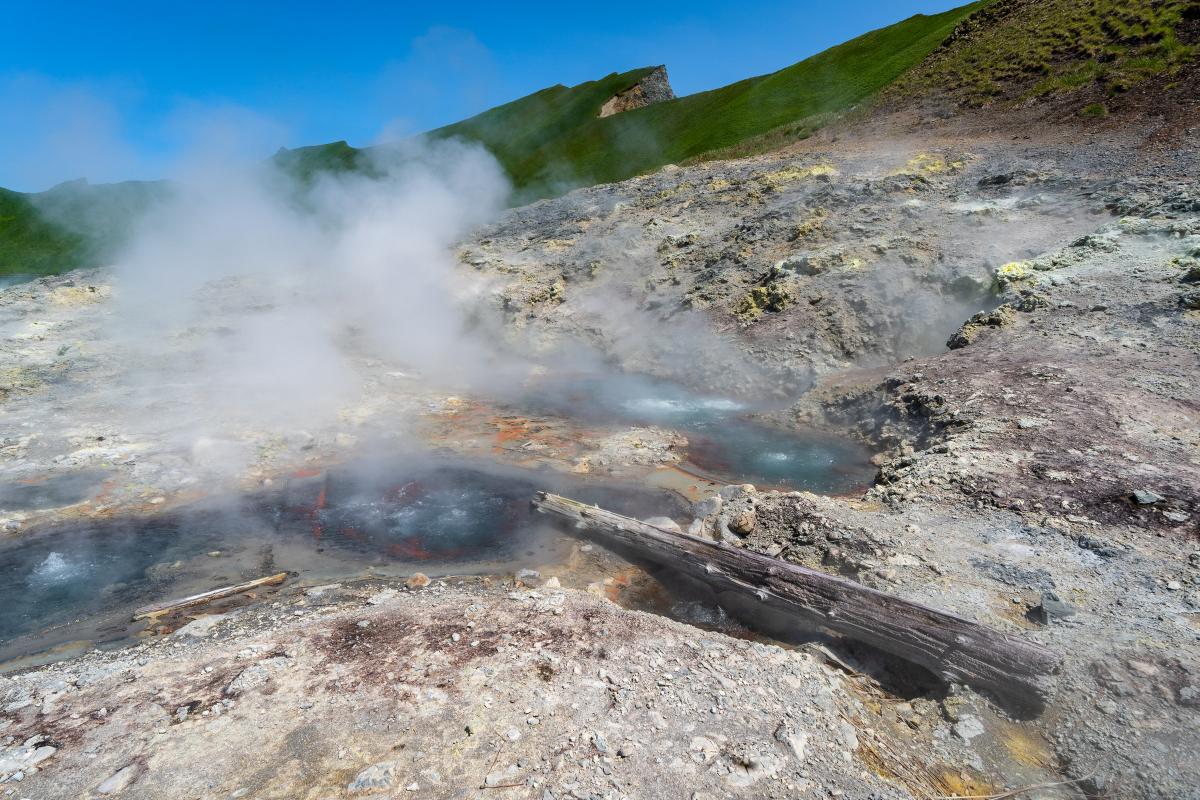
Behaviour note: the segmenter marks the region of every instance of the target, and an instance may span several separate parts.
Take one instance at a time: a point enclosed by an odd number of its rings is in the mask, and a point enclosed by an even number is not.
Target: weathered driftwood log
[[[735,547],[671,531],[556,495],[538,492],[533,504],[538,510],[572,521],[576,530],[631,555],[706,582],[719,592],[731,591],[747,596],[768,607],[794,614],[808,624],[859,641],[926,668],[947,681],[965,684],[988,692],[1007,704],[1033,711],[1043,705],[1049,687],[1047,677],[1057,670],[1058,656],[1044,648],[943,611],[898,598],[854,582]]]
[[[284,572],[260,578],[243,583],[213,590],[160,604],[147,606],[137,609],[134,613],[133,619],[137,620],[145,618],[153,619],[180,610],[201,605],[248,591],[262,586],[279,585],[287,578],[288,573]]]

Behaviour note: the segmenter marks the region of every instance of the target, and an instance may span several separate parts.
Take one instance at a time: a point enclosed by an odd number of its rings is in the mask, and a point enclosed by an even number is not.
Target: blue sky
[[[98,181],[167,176],[196,151],[243,158],[263,158],[277,148],[344,139],[359,145],[439,126],[555,83],[573,84],[643,65],[666,63],[677,94],[688,94],[779,69],[838,42],[917,13],[937,13],[967,0],[861,0],[848,4],[810,0],[634,3],[612,0],[597,9],[569,3],[401,3],[229,2],[31,2],[6,2],[0,52],[0,186],[29,191],[81,176]]]

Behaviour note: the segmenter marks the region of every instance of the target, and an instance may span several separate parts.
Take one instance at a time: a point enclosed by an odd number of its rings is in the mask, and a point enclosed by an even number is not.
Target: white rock
[[[183,638],[187,637],[202,638],[207,636],[211,633],[213,628],[227,618],[229,614],[212,614],[195,619],[174,632],[171,636]]]
[[[397,591],[393,589],[385,589],[369,597],[366,602],[371,605],[381,605],[391,600],[397,596]]]
[[[956,735],[965,742],[969,742],[973,739],[985,733],[985,727],[979,718],[973,715],[962,715],[954,725],[953,730]]]
[[[124,790],[137,776],[137,770],[136,766],[131,764],[126,766],[119,770],[98,786],[95,791],[100,794],[116,794]]]
[[[493,770],[485,777],[484,782],[486,786],[493,787],[515,783],[516,779],[519,774],[519,769],[517,765],[512,765],[506,768]]]
[[[51,747],[47,744],[37,748],[29,759],[29,765],[40,764],[55,753],[60,751],[58,747]]]
[[[789,733],[786,738],[786,742],[791,750],[796,759],[803,762],[805,758],[807,745],[809,737],[807,733],[803,732]]]
[[[717,756],[720,752],[720,748],[715,742],[708,738],[703,736],[696,736],[690,741],[689,749],[694,752],[699,753],[702,760],[707,761]]]
[[[760,780],[771,776],[778,772],[782,764],[782,760],[776,756],[764,755],[754,755],[749,765],[734,765],[725,779],[731,785],[737,787],[745,787],[753,784]]]

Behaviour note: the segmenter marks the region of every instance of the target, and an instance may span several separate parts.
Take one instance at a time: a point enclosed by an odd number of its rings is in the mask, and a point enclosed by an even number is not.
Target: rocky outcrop
[[[631,87],[615,95],[603,104],[598,115],[600,119],[627,111],[674,99],[675,95],[669,81],[665,66],[660,65]]]

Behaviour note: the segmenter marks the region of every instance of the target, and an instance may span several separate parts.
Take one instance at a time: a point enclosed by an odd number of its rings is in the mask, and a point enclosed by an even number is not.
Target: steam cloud
[[[115,301],[109,331],[129,354],[121,384],[140,386],[140,413],[171,418],[184,438],[226,435],[241,428],[289,430],[335,422],[346,403],[363,400],[363,365],[382,363],[392,370],[418,373],[427,382],[458,386],[485,373],[493,377],[506,368],[483,335],[471,331],[471,285],[458,284],[451,246],[469,230],[500,211],[510,191],[502,169],[484,149],[456,142],[411,142],[384,149],[366,173],[318,176],[306,184],[270,165],[232,168],[210,160],[195,164],[174,187],[169,198],[148,212],[114,266]]]

